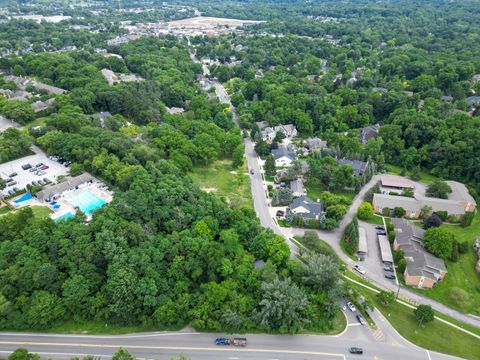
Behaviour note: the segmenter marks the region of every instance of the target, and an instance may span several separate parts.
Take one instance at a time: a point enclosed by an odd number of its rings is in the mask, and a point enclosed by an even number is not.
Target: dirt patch
[[[206,192],[208,193],[213,192],[217,192],[217,189],[215,188],[201,188],[201,190]]]

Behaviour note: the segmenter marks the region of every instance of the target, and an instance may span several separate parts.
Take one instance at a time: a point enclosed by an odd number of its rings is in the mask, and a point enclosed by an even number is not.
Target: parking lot
[[[396,284],[396,279],[389,279],[385,278],[385,275],[394,275],[395,273],[391,271],[385,271],[384,268],[384,264],[383,264],[376,230],[374,225],[361,221],[359,221],[359,226],[365,229],[367,242],[368,252],[366,256],[364,261],[358,262],[359,265],[364,268],[369,277],[381,284],[389,283]]]
[[[32,182],[42,180],[46,178],[51,182],[55,182],[59,176],[68,174],[69,168],[56,161],[51,160],[40,148],[33,146],[32,149],[35,153],[35,154],[11,161],[6,163],[0,164],[0,177],[7,181],[10,177],[10,175],[16,173],[17,175],[11,177],[15,183],[11,183],[7,188],[2,191],[2,195],[8,195],[10,190],[16,188],[20,190],[25,188],[27,184],[32,184]],[[30,169],[24,170],[21,165],[30,164],[33,168],[38,164],[42,164],[49,167],[42,170],[41,174],[35,174],[35,172],[31,172]]]
[[[9,128],[19,128],[20,126],[19,124],[8,119],[2,116],[0,116],[0,132],[2,132]]]

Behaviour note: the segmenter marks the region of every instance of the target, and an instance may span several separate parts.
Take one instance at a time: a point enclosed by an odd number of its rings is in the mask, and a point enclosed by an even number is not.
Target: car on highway
[[[366,271],[365,270],[362,266],[358,265],[354,265],[353,268],[355,270],[361,274],[365,274]]]
[[[358,314],[356,317],[358,321],[361,325],[366,325],[366,321],[364,317],[362,315]]]
[[[358,347],[350,347],[349,350],[350,353],[353,354],[363,354],[363,349]]]
[[[393,280],[395,280],[395,275],[391,274],[385,274],[385,278]]]
[[[215,339],[215,345],[223,346],[227,346],[231,344],[231,340],[228,338],[219,338]]]
[[[350,301],[348,302],[347,303],[347,307],[353,312],[357,311],[356,310],[356,308]]]

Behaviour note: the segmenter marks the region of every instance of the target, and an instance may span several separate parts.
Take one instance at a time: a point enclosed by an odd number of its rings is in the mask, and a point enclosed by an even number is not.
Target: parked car
[[[41,170],[45,170],[49,168],[49,166],[48,165],[44,165],[40,167]]]
[[[350,347],[349,350],[350,353],[353,354],[363,354],[363,349],[358,347]]]
[[[8,189],[8,194],[11,195],[12,195],[16,192],[14,190],[10,189],[9,191]]]
[[[230,345],[231,341],[229,338],[219,338],[215,339],[215,345]]]
[[[70,166],[71,162],[70,161],[66,161],[63,165],[66,167]]]
[[[252,169],[250,169],[250,174],[253,175],[254,174],[254,170]]]
[[[355,306],[350,301],[348,302],[347,303],[347,307],[353,312],[357,311],[356,310]]]
[[[22,165],[22,169],[25,170],[27,170],[33,167],[31,165],[27,163],[27,164]]]
[[[381,230],[385,231],[385,230],[383,226],[375,226],[376,231],[377,230]]]
[[[391,274],[385,274],[385,278],[393,280],[395,280],[396,276],[395,278],[395,275]]]
[[[38,179],[40,180],[37,180],[37,182],[40,186],[41,185],[44,183],[42,179]]]
[[[41,176],[45,174],[47,172],[43,171],[38,171],[36,174],[36,175]]]
[[[394,271],[393,267],[388,265],[385,265],[384,268],[385,271],[392,272]]]
[[[41,163],[39,163],[34,166],[37,167],[37,168],[42,166],[45,164]]]
[[[362,315],[358,314],[356,317],[360,324],[362,325],[366,325],[366,321],[364,317]]]
[[[8,187],[16,185],[18,183],[16,181],[12,181],[12,182],[7,183],[7,186],[10,186]]]
[[[355,270],[361,274],[365,274],[366,271],[365,270],[362,266],[358,265],[354,265],[353,268]]]
[[[33,172],[37,171],[37,168],[33,167],[31,167],[30,169],[29,167],[29,172]]]
[[[47,178],[43,178],[43,180],[45,183],[49,183],[51,181]]]
[[[18,175],[16,172],[14,172],[9,175],[10,178],[14,177]]]
[[[278,210],[276,213],[276,217],[284,217],[285,215],[285,211],[281,210]]]
[[[20,190],[16,187],[14,187],[11,189],[15,192],[18,192]]]
[[[37,181],[33,180],[35,181],[33,181],[30,183],[34,186],[37,186],[38,185]]]
[[[9,178],[4,181],[8,184],[12,182],[14,182],[14,180],[10,178]]]
[[[384,231],[379,230],[378,232],[377,230],[377,235],[382,235],[386,236],[388,234]]]

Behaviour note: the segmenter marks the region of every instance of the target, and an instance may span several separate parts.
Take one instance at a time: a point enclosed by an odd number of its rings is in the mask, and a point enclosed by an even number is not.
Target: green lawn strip
[[[312,184],[308,182],[305,184],[307,195],[310,198],[315,201],[320,198],[321,198],[322,193],[326,191],[318,184]],[[336,195],[341,195],[347,197],[352,202],[355,197],[357,193],[353,191],[344,190],[342,191],[329,191],[332,193]]]
[[[247,170],[245,164],[243,168],[233,170],[231,167],[231,161],[227,160],[219,160],[208,166],[204,167],[197,167],[193,169],[190,175],[194,182],[198,184],[201,188],[214,193],[220,197],[225,199],[231,206],[236,208],[245,207],[253,208],[253,201],[250,190],[249,177],[245,174]]]
[[[419,174],[420,175],[420,179],[419,181],[424,183],[427,184],[431,184],[436,181],[441,179],[426,172],[421,171]],[[384,166],[387,171],[387,173],[395,175],[400,175],[402,172],[402,168],[398,166],[394,165],[388,164]],[[406,170],[404,176],[409,177],[411,176],[411,171]]]
[[[405,306],[398,304],[391,305],[387,308],[383,307],[376,297],[374,292],[352,283],[352,287],[370,300],[375,306],[400,334],[412,343],[424,348],[435,351],[462,357],[468,359],[476,360],[480,359],[480,352],[478,352],[478,339],[452,327],[436,319],[431,323],[423,327],[420,326],[413,315],[413,310]]]
[[[376,225],[380,225],[382,226],[384,225],[382,216],[376,215],[376,213],[373,217],[367,220],[361,220],[370,224]]]
[[[4,206],[0,208],[0,215],[6,214],[12,210],[7,206]]]

